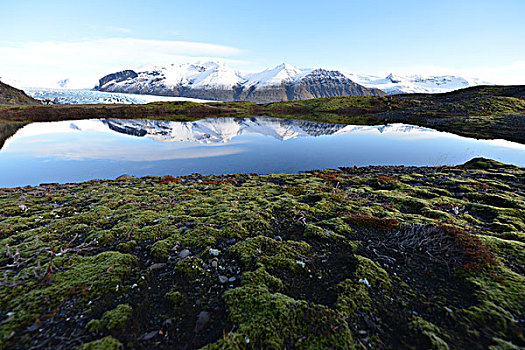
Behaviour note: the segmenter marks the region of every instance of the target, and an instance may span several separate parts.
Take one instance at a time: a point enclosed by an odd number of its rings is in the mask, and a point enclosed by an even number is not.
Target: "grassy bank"
[[[525,144],[525,86],[479,86],[442,94],[415,94],[380,97],[359,96],[333,97],[300,101],[291,101],[262,104],[242,102],[208,103],[202,104],[191,102],[161,102],[144,105],[65,105],[43,106],[0,106],[0,122],[24,122],[68,120],[98,118],[116,118],[131,119],[142,118],[181,121],[191,121],[208,117],[247,117],[257,115],[267,115],[280,118],[295,118],[328,123],[353,124],[379,124],[399,122],[434,128],[441,131],[446,131],[465,136],[479,138],[501,138]]]
[[[372,167],[317,171],[296,175],[243,175],[127,178],[62,185],[56,184],[0,190],[0,267],[2,271],[0,291],[0,348],[106,349],[193,348],[358,348],[511,349],[524,346],[525,294],[525,170],[480,158],[458,167]]]

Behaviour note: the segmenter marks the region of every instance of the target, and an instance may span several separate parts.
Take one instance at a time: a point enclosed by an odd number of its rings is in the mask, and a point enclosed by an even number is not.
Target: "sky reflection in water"
[[[481,156],[525,167],[525,145],[499,140],[476,140],[414,126],[399,124],[383,126],[350,126],[314,123],[298,120],[286,120],[265,117],[243,118],[213,118],[187,123],[146,120],[86,120],[28,124],[6,140],[0,152],[0,187],[35,185],[45,182],[74,182],[104,178],[114,178],[125,173],[137,176],[170,174],[183,175],[197,172],[205,174],[240,173],[296,173],[302,170],[372,165],[457,165],[474,157]]]

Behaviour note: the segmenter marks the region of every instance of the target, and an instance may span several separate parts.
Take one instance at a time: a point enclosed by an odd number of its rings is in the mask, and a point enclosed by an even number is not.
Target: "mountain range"
[[[126,70],[108,75],[100,79],[95,89],[100,91],[187,97],[194,98],[223,101],[244,100],[256,102],[267,102],[305,99],[332,96],[364,95],[369,96],[381,96],[386,93],[374,88],[369,89],[353,81],[340,72],[322,69],[304,70],[285,64],[257,73],[243,75],[222,63],[212,62],[162,66],[146,66],[137,71]]]
[[[390,74],[385,77],[348,73],[336,70],[318,69],[303,69],[284,63],[275,67],[256,73],[243,74],[220,62],[207,62],[203,63],[193,63],[161,65],[146,65],[136,70],[125,70],[107,75],[100,79],[95,89],[100,91],[173,96],[225,101],[242,100],[257,102],[268,102],[306,99],[333,96],[348,96],[352,95],[369,96],[381,96],[387,94],[412,93],[433,93],[446,92],[471,86],[490,84],[478,79],[468,79],[451,75],[425,77],[418,75],[405,76]]]

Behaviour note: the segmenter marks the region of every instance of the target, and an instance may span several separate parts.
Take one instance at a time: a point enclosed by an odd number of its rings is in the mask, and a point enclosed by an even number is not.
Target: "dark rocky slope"
[[[0,82],[0,105],[38,105],[42,103],[30,97],[23,91],[15,88],[9,85]]]

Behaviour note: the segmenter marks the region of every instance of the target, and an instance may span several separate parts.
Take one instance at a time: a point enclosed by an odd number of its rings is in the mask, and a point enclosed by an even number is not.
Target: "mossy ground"
[[[100,349],[105,348],[271,348],[372,348],[499,349],[525,346],[523,331],[525,323],[525,170],[479,158],[459,167],[372,167],[317,171],[296,175],[249,175],[154,177],[116,181],[93,181],[77,184],[56,184],[0,190],[0,348]]]

